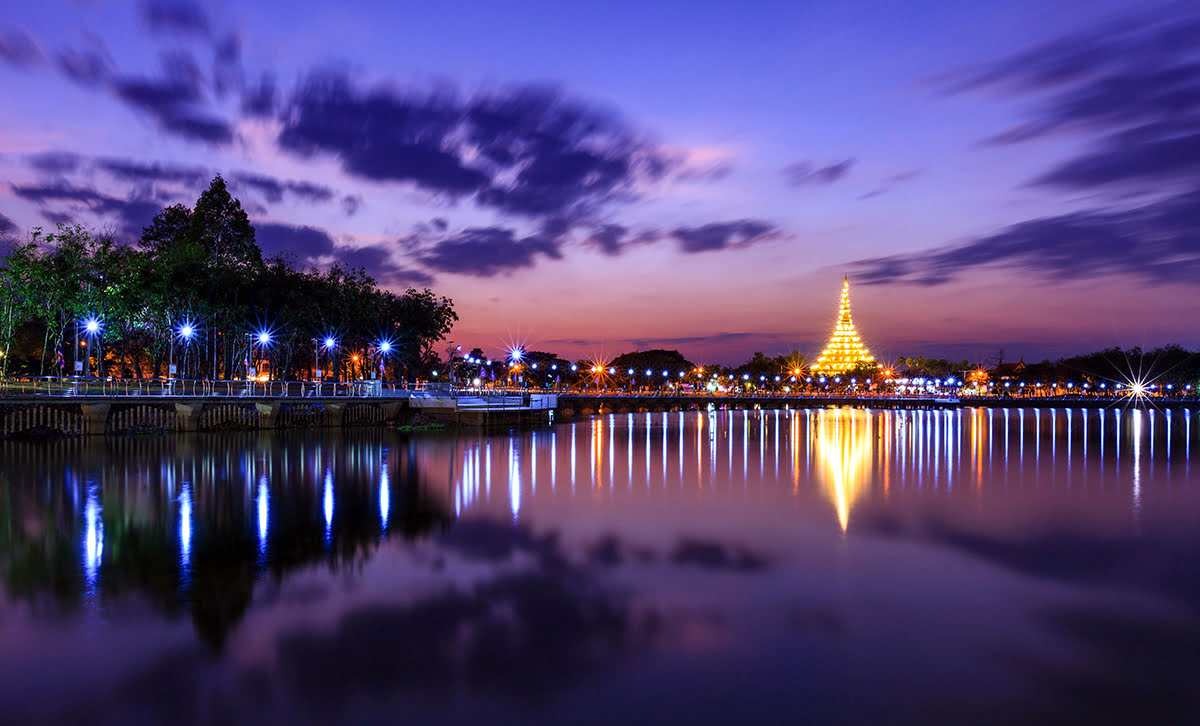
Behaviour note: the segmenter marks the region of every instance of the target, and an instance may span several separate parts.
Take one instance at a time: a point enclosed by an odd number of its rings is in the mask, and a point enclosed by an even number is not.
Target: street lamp
[[[186,371],[188,345],[196,332],[194,324],[189,321],[184,321],[175,330],[169,348],[169,377],[174,376],[176,372],[173,358],[174,346],[177,341],[183,341],[185,350],[184,357],[184,370]]]
[[[95,347],[93,338],[97,337],[102,332],[102,323],[100,319],[94,315],[87,318],[83,321],[84,330],[87,338],[93,342],[93,346],[83,346],[87,349],[86,353],[88,357],[85,367],[90,373],[91,367],[91,349]],[[97,369],[102,359],[97,358]],[[97,351],[97,356],[99,355],[99,351]]]

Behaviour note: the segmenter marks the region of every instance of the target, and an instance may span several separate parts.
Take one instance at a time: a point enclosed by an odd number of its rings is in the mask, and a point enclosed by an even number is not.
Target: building
[[[866,347],[862,342],[852,320],[850,305],[848,276],[843,284],[837,321],[832,335],[826,347],[810,370],[818,374],[839,374],[864,365],[874,365],[874,360]]]

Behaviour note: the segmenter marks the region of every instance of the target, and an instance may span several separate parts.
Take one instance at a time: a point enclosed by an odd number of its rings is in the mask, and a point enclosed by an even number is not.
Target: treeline
[[[338,371],[343,380],[379,372],[382,359],[385,378],[418,377],[438,364],[433,345],[446,336],[458,318],[449,299],[413,289],[399,295],[380,288],[366,270],[335,264],[326,272],[298,269],[294,256],[284,253],[264,259],[245,211],[218,175],[191,208],[179,204],[162,209],[133,246],[77,226],[60,225],[53,233],[36,228],[26,242],[14,244],[0,260],[0,350],[4,375],[55,375],[75,372],[75,360],[86,361],[83,372],[139,378],[165,376],[173,360],[181,377],[226,379],[246,376],[247,362],[274,379],[308,378],[314,365]],[[379,342],[389,341],[387,354],[380,354]]]

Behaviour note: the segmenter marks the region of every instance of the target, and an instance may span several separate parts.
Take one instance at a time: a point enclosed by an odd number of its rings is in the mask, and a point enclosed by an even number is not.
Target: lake
[[[1200,723],[1200,483],[1189,475],[1194,422],[1188,412],[1045,410],[873,411],[842,409],[613,414],[513,432],[410,435],[377,429],[90,439],[0,445],[0,722],[11,724],[649,723]]]

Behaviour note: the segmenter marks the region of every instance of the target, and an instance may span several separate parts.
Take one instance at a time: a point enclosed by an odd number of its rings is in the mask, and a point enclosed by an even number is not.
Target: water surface
[[[513,433],[411,437],[379,430],[204,435],[0,445],[0,721],[7,723],[486,723],[973,722],[1184,723],[1200,721],[1200,488],[1190,480],[1192,416],[1182,413],[1042,409],[885,412],[838,410],[614,414]]]

